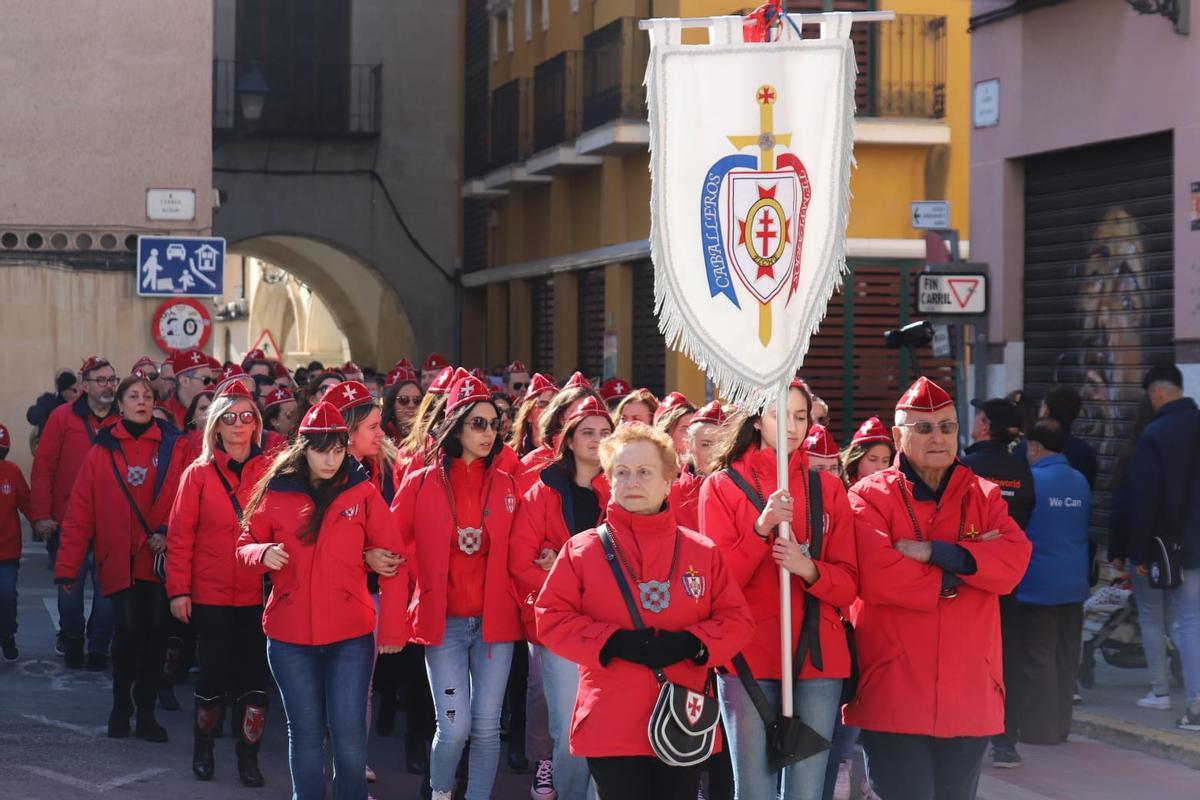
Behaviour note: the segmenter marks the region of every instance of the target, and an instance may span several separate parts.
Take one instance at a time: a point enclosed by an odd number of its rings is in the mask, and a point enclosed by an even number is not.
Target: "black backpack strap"
[[[816,670],[823,671],[823,660],[821,651],[819,630],[820,624],[820,601],[810,593],[806,593],[801,631],[793,666],[796,676],[798,676],[806,654]],[[819,472],[809,471],[809,495],[808,499],[811,528],[809,548],[810,558],[819,559],[823,537],[823,503]]]
[[[777,722],[779,716],[766,697],[761,687],[753,675],[747,662],[742,654],[738,654],[731,660],[738,677],[766,727],[769,728]]]
[[[243,517],[243,510],[229,481],[227,480],[215,459],[210,463],[223,486],[229,500],[235,512],[236,517],[240,523]]]
[[[753,506],[761,513],[766,508],[766,500],[760,496],[756,490],[751,486],[741,474],[731,467],[724,467],[723,471],[746,496]]]

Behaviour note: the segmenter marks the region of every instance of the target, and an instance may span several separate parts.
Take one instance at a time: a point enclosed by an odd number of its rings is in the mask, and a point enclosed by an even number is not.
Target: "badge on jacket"
[[[140,487],[145,481],[148,471],[148,467],[138,467],[130,465],[127,468],[127,474],[126,479],[129,484],[134,487]]]
[[[504,503],[507,513],[511,514],[515,512],[516,502],[515,496],[511,494],[506,494],[504,498]]]
[[[357,515],[359,508],[359,504],[354,505],[349,507],[342,511],[341,515],[349,519]]]
[[[695,570],[694,566],[690,565],[688,569],[681,577],[682,586],[685,595],[697,601],[703,596],[705,589],[705,578]]]
[[[11,494],[12,489],[10,483],[6,481],[0,485],[0,494],[7,495]]]

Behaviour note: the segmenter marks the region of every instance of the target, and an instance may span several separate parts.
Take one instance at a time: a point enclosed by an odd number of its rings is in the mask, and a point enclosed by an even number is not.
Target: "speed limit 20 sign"
[[[197,300],[189,298],[178,298],[164,301],[154,313],[151,324],[153,337],[157,344],[166,352],[191,348],[204,348],[211,336],[212,326],[212,319],[202,303]]]

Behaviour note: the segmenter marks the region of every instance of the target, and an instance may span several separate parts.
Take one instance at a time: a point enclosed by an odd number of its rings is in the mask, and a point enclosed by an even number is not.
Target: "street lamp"
[[[269,88],[257,62],[251,62],[249,71],[240,77],[236,85],[235,90],[239,103],[243,120],[247,123],[248,128],[252,130],[256,128],[262,117],[266,98],[269,92]]]

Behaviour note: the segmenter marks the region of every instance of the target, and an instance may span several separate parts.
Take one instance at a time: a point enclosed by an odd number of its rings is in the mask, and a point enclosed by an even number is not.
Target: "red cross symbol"
[[[759,238],[762,243],[762,247],[761,254],[765,256],[770,252],[770,240],[777,237],[778,233],[772,230],[771,226],[773,222],[771,213],[766,209],[764,209],[759,219],[761,228],[754,233],[755,238]]]
[[[761,104],[767,104],[771,103],[775,100],[776,96],[775,92],[768,86],[764,86],[757,92],[756,97],[757,101]]]
[[[689,718],[696,719],[700,716],[702,708],[700,698],[694,695],[688,700],[687,709]]]

